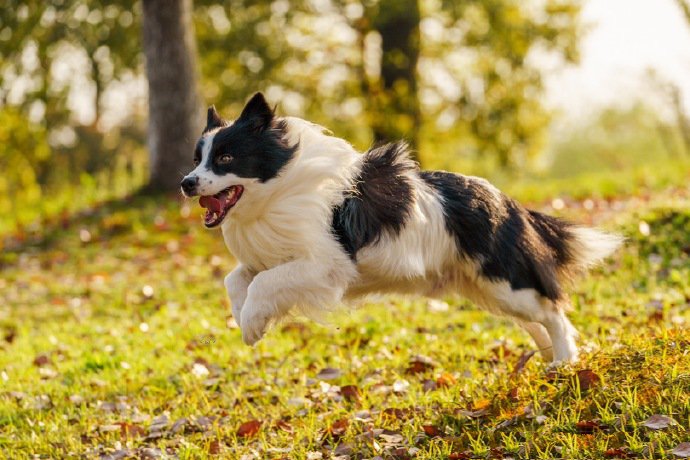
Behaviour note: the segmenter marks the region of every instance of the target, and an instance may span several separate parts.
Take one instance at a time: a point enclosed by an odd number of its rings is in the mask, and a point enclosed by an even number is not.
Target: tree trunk
[[[170,191],[178,189],[181,178],[191,169],[194,143],[201,132],[202,116],[199,103],[196,69],[196,51],[191,14],[193,0],[143,0],[143,41],[149,92],[148,148],[150,157],[148,191]]]
[[[374,27],[381,37],[382,54],[380,91],[374,99],[376,113],[372,125],[375,141],[392,141],[404,138],[416,149],[418,131],[420,127],[420,111],[417,92],[416,70],[419,54],[420,33],[419,31],[420,15],[418,0],[382,0],[379,5],[379,10],[374,21]]]

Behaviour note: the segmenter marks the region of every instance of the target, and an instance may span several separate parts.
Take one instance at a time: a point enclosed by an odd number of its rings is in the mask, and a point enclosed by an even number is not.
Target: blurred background
[[[226,118],[234,118],[252,92],[263,91],[281,114],[299,116],[320,123],[364,151],[374,142],[405,138],[412,143],[422,166],[485,176],[528,199],[554,194],[618,193],[639,182],[662,181],[687,171],[690,154],[690,2],[686,0],[363,0],[230,1],[184,0],[102,1],[90,0],[4,0],[0,18],[0,233],[20,233],[106,200],[121,198],[144,189],[145,193],[173,191],[191,165],[192,148],[205,118],[205,106],[214,104]]]

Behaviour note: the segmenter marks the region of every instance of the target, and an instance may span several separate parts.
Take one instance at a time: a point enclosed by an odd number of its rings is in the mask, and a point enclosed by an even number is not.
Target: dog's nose
[[[184,193],[188,195],[194,195],[197,186],[199,182],[198,176],[186,176],[181,183],[181,187]]]

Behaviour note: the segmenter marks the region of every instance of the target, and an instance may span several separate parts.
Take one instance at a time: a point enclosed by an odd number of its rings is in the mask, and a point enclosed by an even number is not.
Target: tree
[[[191,16],[192,0],[143,0],[143,41],[149,92],[149,112],[148,145],[150,156],[150,172],[148,190],[153,191],[168,191],[177,189],[182,176],[191,167],[193,146],[201,131],[201,116],[197,85],[196,64],[196,51]]]
[[[421,119],[418,99],[417,66],[419,56],[420,36],[419,32],[420,14],[418,0],[381,0],[373,19],[373,28],[380,34],[381,42],[380,82],[369,87],[373,97],[372,129],[375,141],[393,141],[403,138],[407,139],[414,149],[417,145],[417,136],[420,126]]]
[[[452,122],[448,123],[464,140],[462,150],[475,156],[492,158],[502,168],[516,168],[524,165],[525,160],[535,156],[543,150],[550,114],[542,104],[544,69],[537,65],[534,55],[550,55],[565,62],[574,63],[579,59],[578,46],[581,29],[579,20],[580,4],[579,0],[546,0],[542,2],[522,2],[518,0],[475,0],[459,2],[444,0],[439,15],[445,30],[430,59],[424,64],[446,74],[448,79],[457,82],[457,91],[453,101],[443,100],[431,113],[450,115]]]

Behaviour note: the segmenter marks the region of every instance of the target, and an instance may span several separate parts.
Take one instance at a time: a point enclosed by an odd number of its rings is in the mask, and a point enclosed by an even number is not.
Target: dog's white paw
[[[239,326],[241,322],[241,317],[242,305],[231,300],[232,308],[232,314],[235,321]]]
[[[242,309],[240,325],[242,333],[243,341],[248,345],[253,345],[261,339],[264,335],[268,326],[271,316],[260,308],[255,308],[251,306],[247,306]]]

